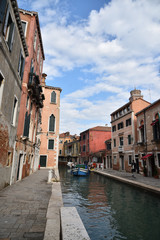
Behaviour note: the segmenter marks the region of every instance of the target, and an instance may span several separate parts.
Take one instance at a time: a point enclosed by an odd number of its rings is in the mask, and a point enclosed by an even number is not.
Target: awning
[[[148,154],[144,156],[140,159],[142,159],[145,160],[153,155],[154,154]]]
[[[149,125],[153,126],[157,123],[156,122],[160,121],[157,119],[155,120]]]

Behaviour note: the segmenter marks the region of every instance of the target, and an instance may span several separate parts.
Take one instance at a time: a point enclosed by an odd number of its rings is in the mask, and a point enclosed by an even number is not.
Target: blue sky
[[[47,85],[63,88],[61,95],[60,132],[70,131],[73,134],[77,134],[91,127],[108,124],[110,126],[110,114],[128,101],[130,95],[130,91],[136,88],[141,90],[145,100],[152,102],[159,99],[160,85],[159,71],[160,67],[160,0],[154,0],[88,0],[18,0],[19,7],[28,10],[38,11],[39,16],[46,61],[45,59],[43,71],[47,74]]]

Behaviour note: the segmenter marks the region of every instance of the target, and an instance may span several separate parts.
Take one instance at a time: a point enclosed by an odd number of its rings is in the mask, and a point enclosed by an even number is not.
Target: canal
[[[160,198],[157,196],[116,181],[97,174],[92,172],[89,177],[80,177],[72,176],[69,169],[65,167],[60,167],[60,172],[62,192],[64,206],[72,206],[76,207],[79,214],[91,239],[92,240],[103,240],[101,239],[114,240],[124,239],[131,240],[160,240]]]

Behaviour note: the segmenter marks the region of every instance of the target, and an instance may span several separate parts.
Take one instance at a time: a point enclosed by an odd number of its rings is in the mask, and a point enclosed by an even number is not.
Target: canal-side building
[[[62,90],[61,88],[51,86],[47,86],[45,83],[46,78],[47,74],[43,74],[42,85],[43,94],[45,95],[44,106],[41,113],[42,115],[40,134],[40,139],[41,143],[40,150],[40,166],[42,167],[53,168],[57,169],[58,167],[58,161],[59,141],[59,131],[60,111],[60,94]]]
[[[111,114],[112,134],[112,151],[113,165],[113,169],[118,170],[132,171],[131,170],[131,164],[133,160],[134,160],[137,166],[137,170],[139,173],[139,160],[138,156],[135,151],[134,146],[137,141],[137,119],[135,115],[136,113],[149,106],[151,104],[150,103],[144,100],[140,90],[136,90],[131,91],[130,94],[129,102],[124,105],[115,111]]]
[[[20,110],[18,122],[16,143],[14,155],[14,162],[12,172],[12,176],[11,183],[21,179],[29,175],[34,171],[38,170],[39,158],[39,154],[40,142],[37,135],[38,125],[40,121],[41,116],[41,109],[43,105],[44,96],[42,92],[41,81],[43,64],[43,60],[45,59],[40,28],[38,14],[37,12],[19,9],[20,16],[23,30],[28,48],[29,54],[25,61],[24,68],[24,72],[22,80],[22,88],[20,106]]]
[[[140,160],[140,170],[145,173],[146,173],[147,176],[155,176],[160,175],[160,99],[159,99],[153,103],[136,114],[137,120],[137,127],[138,137],[137,142],[135,145],[135,152],[138,157]]]
[[[65,162],[73,162],[75,164],[79,164],[80,154],[80,145],[79,136],[75,136],[71,139],[73,140],[69,142],[65,141],[67,142],[64,142],[64,156]]]
[[[18,120],[21,92],[21,86],[23,77],[24,63],[25,59],[28,55],[28,51],[20,19],[17,2],[16,0],[1,0],[0,3],[0,189],[10,184],[11,172],[13,164],[13,159]]]
[[[105,169],[111,169],[113,168],[112,153],[112,146],[111,148],[112,143],[112,139],[109,139],[105,141],[106,147],[105,153],[103,161],[103,165]]]
[[[64,132],[66,133],[61,133],[59,136],[59,160],[58,160],[60,165],[63,164],[61,165],[66,165],[69,160],[68,158],[67,160],[67,155],[65,153],[65,149],[64,145],[65,143],[69,143],[75,140],[77,140],[80,138],[75,134],[76,135],[71,135],[70,132]]]
[[[98,127],[91,128],[85,131],[80,133],[80,148],[81,160],[80,158],[81,163],[89,162],[102,163],[103,163],[104,154],[104,150],[106,149],[105,141],[111,138],[111,128],[107,126],[96,126]]]

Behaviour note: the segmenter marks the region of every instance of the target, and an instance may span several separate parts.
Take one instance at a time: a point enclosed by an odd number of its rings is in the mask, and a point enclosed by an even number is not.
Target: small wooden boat
[[[72,172],[74,176],[85,176],[89,175],[89,170],[87,166],[88,165],[78,164],[80,165],[76,165],[75,168],[72,169]]]

